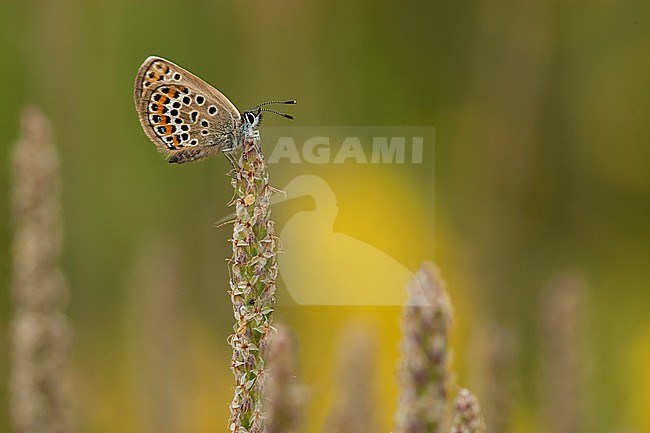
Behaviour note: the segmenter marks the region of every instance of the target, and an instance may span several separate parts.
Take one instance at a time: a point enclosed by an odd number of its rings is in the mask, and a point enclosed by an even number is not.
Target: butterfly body
[[[161,153],[172,163],[182,163],[199,160],[218,153],[236,151],[247,137],[255,136],[261,120],[261,109],[240,114],[236,107],[219,91],[188,71],[169,61],[159,57],[148,57],[137,72],[134,89],[134,100],[142,128]]]

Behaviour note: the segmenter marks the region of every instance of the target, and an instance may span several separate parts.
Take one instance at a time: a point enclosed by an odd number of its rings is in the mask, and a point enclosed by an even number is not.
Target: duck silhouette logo
[[[299,305],[355,305],[376,306],[430,305],[420,289],[414,286],[413,273],[398,261],[378,248],[346,234],[334,232],[333,227],[338,211],[336,194],[325,180],[315,175],[302,175],[294,178],[284,188],[287,197],[274,202],[289,200],[304,196],[311,196],[315,203],[315,210],[295,212],[287,221],[280,233],[284,254],[278,255],[280,274],[290,295]],[[406,288],[410,281],[411,287],[409,295]]]

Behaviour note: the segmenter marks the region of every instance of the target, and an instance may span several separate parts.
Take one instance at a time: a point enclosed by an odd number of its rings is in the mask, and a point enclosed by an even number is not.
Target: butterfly
[[[296,104],[294,100],[265,102],[241,114],[225,95],[195,75],[175,64],[163,58],[153,56],[147,58],[138,70],[134,87],[134,101],[141,125],[145,133],[169,162],[178,164],[203,159],[221,152],[225,154],[232,163],[232,152],[238,150],[246,139],[256,135],[264,111],[274,113],[293,120],[293,116],[261,107],[271,104]]]

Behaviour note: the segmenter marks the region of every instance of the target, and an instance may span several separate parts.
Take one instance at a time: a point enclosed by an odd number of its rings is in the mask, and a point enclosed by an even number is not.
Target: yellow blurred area
[[[648,410],[648,403],[650,400],[650,371],[647,360],[650,359],[650,327],[645,326],[645,329],[641,330],[631,341],[625,357],[623,359],[623,365],[620,370],[626,372],[624,379],[627,383],[631,392],[626,398],[629,402],[627,418],[630,426],[638,426],[639,431],[650,431],[650,414]]]
[[[279,257],[280,274],[288,292],[298,305],[385,305],[400,306],[406,304],[406,285],[416,268],[403,265],[423,261],[433,249],[433,211],[421,205],[431,199],[417,196],[411,185],[398,177],[388,176],[378,170],[367,174],[362,178],[351,176],[345,180],[351,187],[337,185],[336,192],[327,181],[328,176],[301,175],[294,178],[283,188],[289,200],[307,195],[314,203],[314,209],[293,212],[281,226],[278,234],[282,243],[283,253]],[[416,239],[425,239],[427,242],[412,242]]]

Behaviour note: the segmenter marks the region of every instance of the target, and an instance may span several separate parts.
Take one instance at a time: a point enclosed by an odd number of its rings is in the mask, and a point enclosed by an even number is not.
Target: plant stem
[[[277,271],[276,255],[278,250],[277,239],[274,235],[274,223],[270,219],[270,198],[272,194],[267,167],[260,149],[260,139],[258,134],[245,140],[231,182],[235,191],[234,203],[236,216],[232,238],[233,254],[230,260],[230,293],[236,322],[228,339],[233,351],[231,366],[236,382],[233,399],[230,405],[229,431],[240,433],[260,433],[265,431],[263,416],[263,389],[265,378],[265,365],[263,356],[268,346],[271,329]]]

